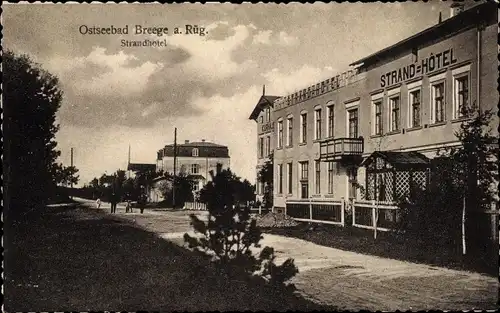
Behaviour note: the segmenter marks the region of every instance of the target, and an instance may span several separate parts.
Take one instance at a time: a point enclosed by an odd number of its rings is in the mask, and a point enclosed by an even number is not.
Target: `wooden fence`
[[[352,225],[355,227],[383,231],[389,231],[395,228],[397,222],[399,222],[400,216],[399,207],[392,202],[364,200],[352,200],[350,206],[352,209]]]
[[[183,210],[199,210],[206,211],[207,209],[207,207],[205,203],[195,202],[186,202],[185,201]]]
[[[309,222],[339,225],[344,225],[345,221],[344,215],[345,207],[345,200],[331,200],[327,201],[315,200],[310,199],[305,201],[297,200],[290,200],[286,202],[286,214],[295,220],[305,222]]]
[[[260,215],[265,214],[271,211],[269,208],[255,207],[251,207],[250,210],[251,213],[254,214],[258,214]]]

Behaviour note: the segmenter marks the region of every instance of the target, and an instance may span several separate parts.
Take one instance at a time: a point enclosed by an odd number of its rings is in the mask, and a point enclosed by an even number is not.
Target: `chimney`
[[[189,140],[185,140],[185,144],[188,144],[189,142]]]
[[[461,13],[464,9],[464,5],[462,3],[454,2],[450,7],[450,18],[455,16]]]
[[[205,139],[200,140],[203,142],[205,142]]]

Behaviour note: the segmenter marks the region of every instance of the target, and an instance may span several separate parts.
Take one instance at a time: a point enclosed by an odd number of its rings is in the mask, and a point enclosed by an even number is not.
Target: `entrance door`
[[[348,195],[349,199],[356,199],[357,197],[357,168],[348,168],[347,172],[348,178]]]
[[[308,182],[301,182],[301,198],[303,199],[307,199],[308,197]]]

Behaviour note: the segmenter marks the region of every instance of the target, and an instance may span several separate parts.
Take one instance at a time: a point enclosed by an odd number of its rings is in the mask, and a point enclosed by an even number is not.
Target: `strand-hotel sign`
[[[458,62],[453,53],[453,49],[449,49],[435,54],[430,53],[430,56],[420,61],[386,73],[380,76],[380,86],[383,88],[420,76],[445,68]]]

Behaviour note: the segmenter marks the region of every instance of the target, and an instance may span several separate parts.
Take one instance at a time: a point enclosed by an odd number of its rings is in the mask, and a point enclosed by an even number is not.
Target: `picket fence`
[[[185,202],[184,204],[184,208],[182,209],[187,210],[206,211],[207,209],[207,207],[205,203],[197,202]]]

